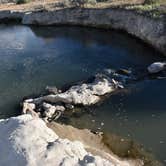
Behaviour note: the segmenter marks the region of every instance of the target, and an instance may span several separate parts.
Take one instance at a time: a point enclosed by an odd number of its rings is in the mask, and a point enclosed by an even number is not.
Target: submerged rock
[[[54,87],[50,86],[47,86],[46,89],[49,93],[56,94],[58,94],[59,93],[57,87],[53,86]]]
[[[147,69],[150,74],[152,74],[157,73],[161,71],[166,70],[166,62],[154,62],[156,63],[152,63],[150,66],[149,65]]]
[[[74,109],[74,105],[70,104],[65,104],[65,107],[70,110]]]
[[[132,72],[131,71],[131,70],[124,69],[120,69],[116,71],[117,73],[121,75],[125,75],[130,76]]]
[[[86,151],[83,144],[78,141],[70,141],[67,139],[62,139],[55,133],[49,128],[46,125],[40,118],[34,118],[30,115],[24,115],[16,117],[5,120],[0,120],[0,150],[1,148],[0,157],[1,155],[0,165],[11,165],[16,166],[20,165],[25,166],[25,165],[34,166],[39,166],[37,165],[46,166],[63,166],[67,165],[72,166],[76,165],[79,166],[83,165],[88,166],[88,165],[103,166],[112,166],[116,165],[131,166],[142,166],[138,162],[134,161],[120,159],[114,156],[109,160],[96,155],[94,155]],[[107,153],[107,155],[112,155]]]

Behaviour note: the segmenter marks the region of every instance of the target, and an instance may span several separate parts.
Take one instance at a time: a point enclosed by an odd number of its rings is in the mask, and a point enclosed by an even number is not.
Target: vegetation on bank
[[[139,13],[144,14],[151,17],[155,18],[159,18],[164,17],[165,19],[166,13],[166,0],[136,0],[138,1],[132,0],[16,0],[16,3],[19,4],[25,4],[23,5],[11,5],[11,9],[10,9],[10,5],[1,5],[1,10],[10,10],[16,9],[21,10],[30,10],[30,11],[38,9],[39,10],[55,10],[60,8],[73,7],[90,8],[94,8],[99,9],[116,7],[117,8],[124,8],[128,10],[134,10]],[[34,3],[29,3],[32,2]]]
[[[144,3],[145,4],[157,4],[155,3],[162,4],[166,4],[166,1],[164,0],[145,0]]]
[[[133,2],[132,4],[132,0],[131,0],[129,4],[129,1],[125,1],[125,2],[122,0],[121,2],[117,0],[82,0],[64,0],[65,7],[66,6],[84,7],[97,8],[102,8],[106,7],[106,8],[110,7],[114,7],[114,6],[123,8],[128,9],[133,9],[140,13],[144,13],[154,18],[158,18],[161,17],[166,14],[166,0],[145,0],[141,3],[137,4]]]
[[[166,1],[164,0],[145,0],[144,4],[137,5],[133,5],[125,7],[127,9],[134,9],[138,12],[141,13],[145,13],[154,18],[159,18],[166,14]]]
[[[97,2],[96,0],[63,0],[63,2],[65,5],[66,6],[71,6],[80,7],[84,7],[86,3],[87,4],[95,5]]]
[[[31,2],[31,0],[17,0],[16,3],[19,4],[23,4]]]

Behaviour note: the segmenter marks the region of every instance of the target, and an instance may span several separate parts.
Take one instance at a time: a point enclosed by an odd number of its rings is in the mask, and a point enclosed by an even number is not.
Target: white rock
[[[149,73],[154,74],[152,73],[157,73],[161,71],[166,69],[166,62],[156,62],[154,63],[149,66],[148,65],[148,69],[147,67]]]
[[[115,82],[111,80],[109,80],[105,78],[96,78],[94,82],[92,83],[79,85],[73,86],[68,90],[66,92],[60,93],[56,95],[49,95],[34,99],[33,102],[35,103],[39,103],[43,101],[55,103],[60,102],[62,102],[70,104],[74,104],[91,105],[96,103],[100,101],[101,96],[106,95],[104,94],[110,93],[114,91],[119,87],[115,86]]]
[[[70,104],[65,104],[65,106],[66,108],[71,110],[74,109],[74,105]]]
[[[34,118],[30,115],[23,115],[17,117],[6,120],[0,120],[0,150],[1,148],[0,155],[0,165],[5,166],[36,166],[77,166],[81,165],[90,166],[90,165],[97,166],[113,166],[117,165],[122,166],[136,166],[136,165],[126,160],[120,160],[116,158],[109,160],[104,159],[98,156],[94,156],[86,151],[82,143],[77,141],[72,142],[66,139],[61,139],[50,129],[46,125],[41,119]]]
[[[34,110],[36,106],[34,105],[36,104],[32,103],[24,102],[23,105],[23,113],[26,114],[27,110]]]
[[[54,115],[56,111],[61,111],[61,112],[65,111],[65,107],[57,105],[58,106],[54,106],[50,104],[44,102],[43,105],[43,107],[45,111],[44,113],[46,117],[50,118]]]
[[[32,103],[24,102],[23,104],[23,108],[22,113],[25,114],[30,114],[34,117],[37,117],[38,119],[39,115],[35,112],[35,109],[36,107],[34,103]]]

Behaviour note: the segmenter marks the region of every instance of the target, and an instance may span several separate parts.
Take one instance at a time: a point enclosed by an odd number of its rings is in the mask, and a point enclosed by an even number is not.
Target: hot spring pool
[[[0,28],[0,118],[5,118],[20,114],[19,103],[26,96],[36,94],[40,94],[47,85],[52,85],[60,88],[64,85],[83,80],[101,71],[106,68],[111,68],[115,69],[122,68],[143,68],[155,61],[165,60],[159,54],[149,47],[138,40],[120,32],[74,27],[30,27],[14,25],[1,25]],[[112,96],[107,99],[100,105],[90,108],[94,114],[84,114],[79,117],[71,117],[70,124],[82,128],[88,128],[95,129],[100,127],[103,131],[112,133],[133,139],[142,144],[153,152],[161,162],[166,162],[166,135],[165,131],[166,121],[166,80],[148,80],[136,83],[129,88],[125,93],[121,93]]]

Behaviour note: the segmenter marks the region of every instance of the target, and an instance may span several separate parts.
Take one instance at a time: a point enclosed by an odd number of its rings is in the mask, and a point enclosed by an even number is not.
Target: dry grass
[[[55,5],[60,2],[62,2],[62,0],[33,0],[32,2],[25,4],[20,4],[20,5],[9,3],[11,4],[6,4],[0,5],[0,10],[14,10],[18,11],[20,10],[27,11],[40,10],[44,8],[45,9],[50,10],[54,10],[60,8]],[[98,3],[95,5],[89,5],[91,4],[85,5],[85,7],[92,8],[105,8],[121,6],[121,7],[126,6],[133,6],[137,8],[138,5],[139,10],[144,10],[142,11],[148,10],[154,6],[146,5],[144,5],[144,2],[147,0],[113,0],[110,2],[106,2]],[[158,6],[162,6],[162,10],[163,8],[166,12],[166,0],[156,0]]]
[[[60,0],[37,0],[33,1],[29,3],[25,4],[20,4],[20,5],[9,3],[11,4],[6,4],[0,5],[0,10],[29,10],[33,8],[36,8],[40,6],[45,6],[47,8],[48,5],[49,7],[49,4],[57,3],[59,2],[63,2]],[[102,2],[104,3],[98,3],[94,6],[91,5],[85,6],[88,7],[103,8],[115,6],[129,5],[134,4],[139,4],[145,1],[143,0],[113,0],[112,2],[106,3]]]
[[[59,0],[35,0],[31,2],[26,4],[16,4],[12,3],[6,4],[1,4],[0,6],[0,10],[25,10],[29,11],[29,10],[37,8],[48,5],[50,4],[59,2]]]

